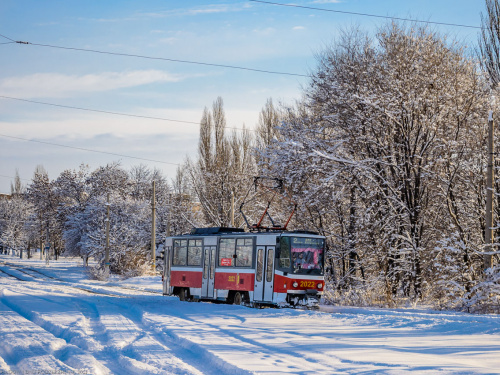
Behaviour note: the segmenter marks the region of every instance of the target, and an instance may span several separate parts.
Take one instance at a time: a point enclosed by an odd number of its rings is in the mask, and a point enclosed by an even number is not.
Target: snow
[[[107,282],[89,280],[80,260],[63,258],[48,265],[36,258],[28,260],[0,254],[0,373],[127,374],[370,374],[496,374],[500,366],[500,317],[493,315],[472,315],[454,312],[441,312],[424,309],[386,309],[322,306],[321,311],[310,311],[287,309],[253,309],[245,307],[210,303],[181,302],[175,297],[162,296],[160,277],[140,277],[124,280],[114,278]]]

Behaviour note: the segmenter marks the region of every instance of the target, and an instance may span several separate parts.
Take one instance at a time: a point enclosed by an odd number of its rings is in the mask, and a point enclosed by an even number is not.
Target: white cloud
[[[148,12],[138,13],[131,18],[162,18],[171,17],[194,16],[208,14],[226,13],[233,12],[238,12],[244,10],[249,7],[239,4],[232,5],[228,4],[210,4],[210,5],[194,7],[186,8],[182,8],[171,10],[160,11],[154,12]]]
[[[188,14],[192,15],[212,13],[225,13],[230,11],[230,9],[226,6],[216,6],[212,5],[204,8],[197,8],[188,10],[187,13]]]
[[[0,80],[0,93],[7,96],[13,96],[23,98],[60,97],[66,97],[81,93],[100,92],[161,82],[177,82],[187,77],[175,75],[159,70],[137,70],[139,71],[119,72],[106,72],[98,74],[76,75],[68,75],[53,73],[40,73],[24,76],[11,77]]]
[[[303,30],[306,28],[303,26],[296,26],[291,29],[295,30]]]
[[[163,38],[159,40],[160,43],[165,44],[173,45],[174,44],[178,41],[178,38],[174,37],[166,37],[168,38]]]
[[[343,1],[339,0],[316,0],[311,3],[314,3],[319,4],[336,3],[340,3]]]
[[[268,27],[266,28],[258,29],[254,29],[253,32],[258,35],[263,36],[267,36],[275,33],[276,31],[276,29],[272,27]]]

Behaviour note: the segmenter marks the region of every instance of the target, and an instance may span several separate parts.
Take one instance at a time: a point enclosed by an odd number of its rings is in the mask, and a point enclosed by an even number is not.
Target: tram
[[[177,295],[181,301],[211,300],[257,307],[267,305],[284,307],[289,306],[306,306],[313,307],[318,304],[324,289],[324,267],[325,237],[312,232],[302,231],[271,230],[255,232],[246,232],[240,228],[215,228],[194,228],[190,234],[168,237],[165,242],[163,288],[163,295]]]

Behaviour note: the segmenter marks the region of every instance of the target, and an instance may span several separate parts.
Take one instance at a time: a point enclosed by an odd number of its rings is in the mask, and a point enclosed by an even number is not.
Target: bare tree
[[[23,184],[22,183],[20,178],[18,169],[16,169],[14,181],[15,182],[11,183],[11,195],[21,195],[25,193],[26,191],[26,186]]]
[[[500,3],[496,0],[486,0],[487,15],[481,14],[481,25],[482,27],[479,39],[479,51],[482,66],[488,74],[490,78],[493,87],[496,88],[500,82]]]
[[[226,122],[223,101],[220,97],[213,104],[211,111],[205,108],[200,124],[200,137],[198,149],[198,160],[194,163],[188,163],[192,188],[198,199],[207,224],[219,226],[229,226],[231,219],[231,195],[235,196],[237,206],[242,199],[255,168],[255,164],[252,155],[253,141],[250,133],[246,130],[239,134],[235,132],[228,136],[225,134]],[[237,226],[243,224],[241,218],[237,216]]]
[[[383,299],[386,304],[401,298],[422,299],[436,284],[430,281],[438,274],[435,259],[452,259],[448,249],[458,249],[452,256],[465,265],[461,270],[440,268],[450,285],[460,273],[464,276],[460,283],[471,277],[471,286],[477,283],[477,258],[474,254],[481,244],[480,229],[482,215],[478,215],[484,188],[481,173],[483,158],[484,124],[481,117],[487,112],[489,92],[483,76],[476,70],[476,62],[468,58],[462,48],[429,29],[392,24],[380,29],[374,40],[356,29],[346,31],[336,43],[319,55],[317,72],[313,74],[304,104],[286,117],[280,129],[280,140],[272,144],[265,152],[275,173],[281,173],[299,201],[304,202],[307,208],[300,216],[328,235],[336,264],[342,267],[337,274],[345,277],[339,281],[347,301],[369,303]],[[479,196],[472,196],[470,186],[478,186]]]

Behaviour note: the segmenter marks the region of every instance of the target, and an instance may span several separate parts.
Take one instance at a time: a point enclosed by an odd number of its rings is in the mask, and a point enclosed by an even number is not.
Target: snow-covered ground
[[[500,316],[474,315],[426,310],[323,307],[321,311],[304,311],[288,309],[258,309],[220,304],[180,302],[177,298],[161,296],[161,278],[154,277],[104,282],[89,280],[82,265],[74,260],[51,261],[49,266],[39,260],[23,260],[0,254],[0,373],[29,374],[249,374],[401,374],[409,372],[421,374],[500,374]]]

